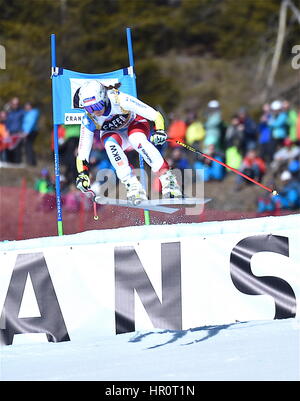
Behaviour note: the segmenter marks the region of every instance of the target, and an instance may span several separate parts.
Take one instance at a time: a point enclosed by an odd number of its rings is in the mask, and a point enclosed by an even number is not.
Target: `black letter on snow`
[[[70,341],[69,337],[56,295],[43,253],[32,253],[30,254],[22,254],[18,255],[15,267],[13,271],[0,320],[4,328],[0,330],[0,344],[9,345],[13,343],[13,338],[15,334],[32,333],[46,333],[49,342],[55,342]],[[18,318],[26,283],[28,273],[30,275],[41,317]]]
[[[115,247],[115,309],[116,333],[118,334],[135,331],[134,303],[134,289],[137,293],[155,328],[175,329],[179,331],[182,327],[181,279],[181,266],[180,243],[167,243],[161,244],[162,302],[159,299],[135,251],[134,247],[129,246],[119,247]]]
[[[296,298],[293,290],[289,284],[284,280],[280,278],[271,276],[258,277],[254,275],[251,270],[251,259],[254,254],[265,251],[278,253],[285,256],[289,257],[289,246],[287,237],[272,235],[258,235],[244,238],[233,248],[230,259],[231,276],[233,283],[240,292],[250,295],[268,295],[273,296],[276,308],[274,319],[279,319],[295,317],[296,311]]]

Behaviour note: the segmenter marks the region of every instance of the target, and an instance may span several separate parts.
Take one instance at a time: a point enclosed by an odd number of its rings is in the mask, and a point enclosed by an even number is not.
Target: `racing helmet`
[[[87,112],[92,113],[95,111],[101,111],[107,104],[108,99],[107,95],[107,91],[104,85],[98,81],[94,80],[93,81],[89,81],[82,86],[79,91],[79,107],[84,108]]]

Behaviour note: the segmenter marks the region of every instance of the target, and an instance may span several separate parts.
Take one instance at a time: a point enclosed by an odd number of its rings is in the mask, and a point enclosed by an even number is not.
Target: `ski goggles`
[[[93,113],[95,111],[99,111],[103,110],[104,106],[105,108],[105,103],[104,101],[100,101],[92,105],[88,106],[83,106],[84,109],[89,113]]]

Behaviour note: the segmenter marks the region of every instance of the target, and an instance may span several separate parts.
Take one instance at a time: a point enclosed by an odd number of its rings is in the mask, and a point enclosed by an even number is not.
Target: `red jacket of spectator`
[[[174,120],[173,120],[169,127],[168,132],[168,138],[173,140],[175,141],[177,140],[183,142],[185,141],[185,137],[187,126],[184,120],[176,119]],[[179,145],[175,144],[177,143],[171,142],[168,144],[172,147],[175,147]]]
[[[266,166],[265,163],[262,158],[258,157],[254,152],[252,154],[251,150],[244,158],[242,162],[242,168],[251,168],[255,166],[257,166],[258,167],[260,172],[264,174],[266,170]]]
[[[65,139],[65,129],[63,125],[59,125],[58,128],[58,140],[60,146],[64,141]],[[54,133],[52,130],[52,139],[51,146],[52,152],[54,149]]]

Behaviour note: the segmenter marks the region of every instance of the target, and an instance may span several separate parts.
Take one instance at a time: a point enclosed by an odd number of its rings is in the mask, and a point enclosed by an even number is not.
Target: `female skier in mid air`
[[[84,192],[88,192],[90,188],[89,169],[88,164],[95,131],[100,131],[100,136],[110,161],[116,171],[117,176],[126,187],[128,200],[136,205],[147,198],[146,192],[132,170],[124,150],[131,146],[139,153],[151,168],[159,177],[162,187],[162,194],[164,198],[177,198],[183,196],[174,175],[158,150],[154,145],[162,145],[167,140],[167,135],[164,129],[164,120],[161,113],[132,96],[119,91],[116,87],[106,87],[98,81],[94,80],[86,83],[79,89],[79,106],[85,110],[85,115],[82,121],[78,152],[76,163],[78,174],[76,181],[77,188]],[[154,122],[155,130],[149,141],[150,131],[149,120]]]

